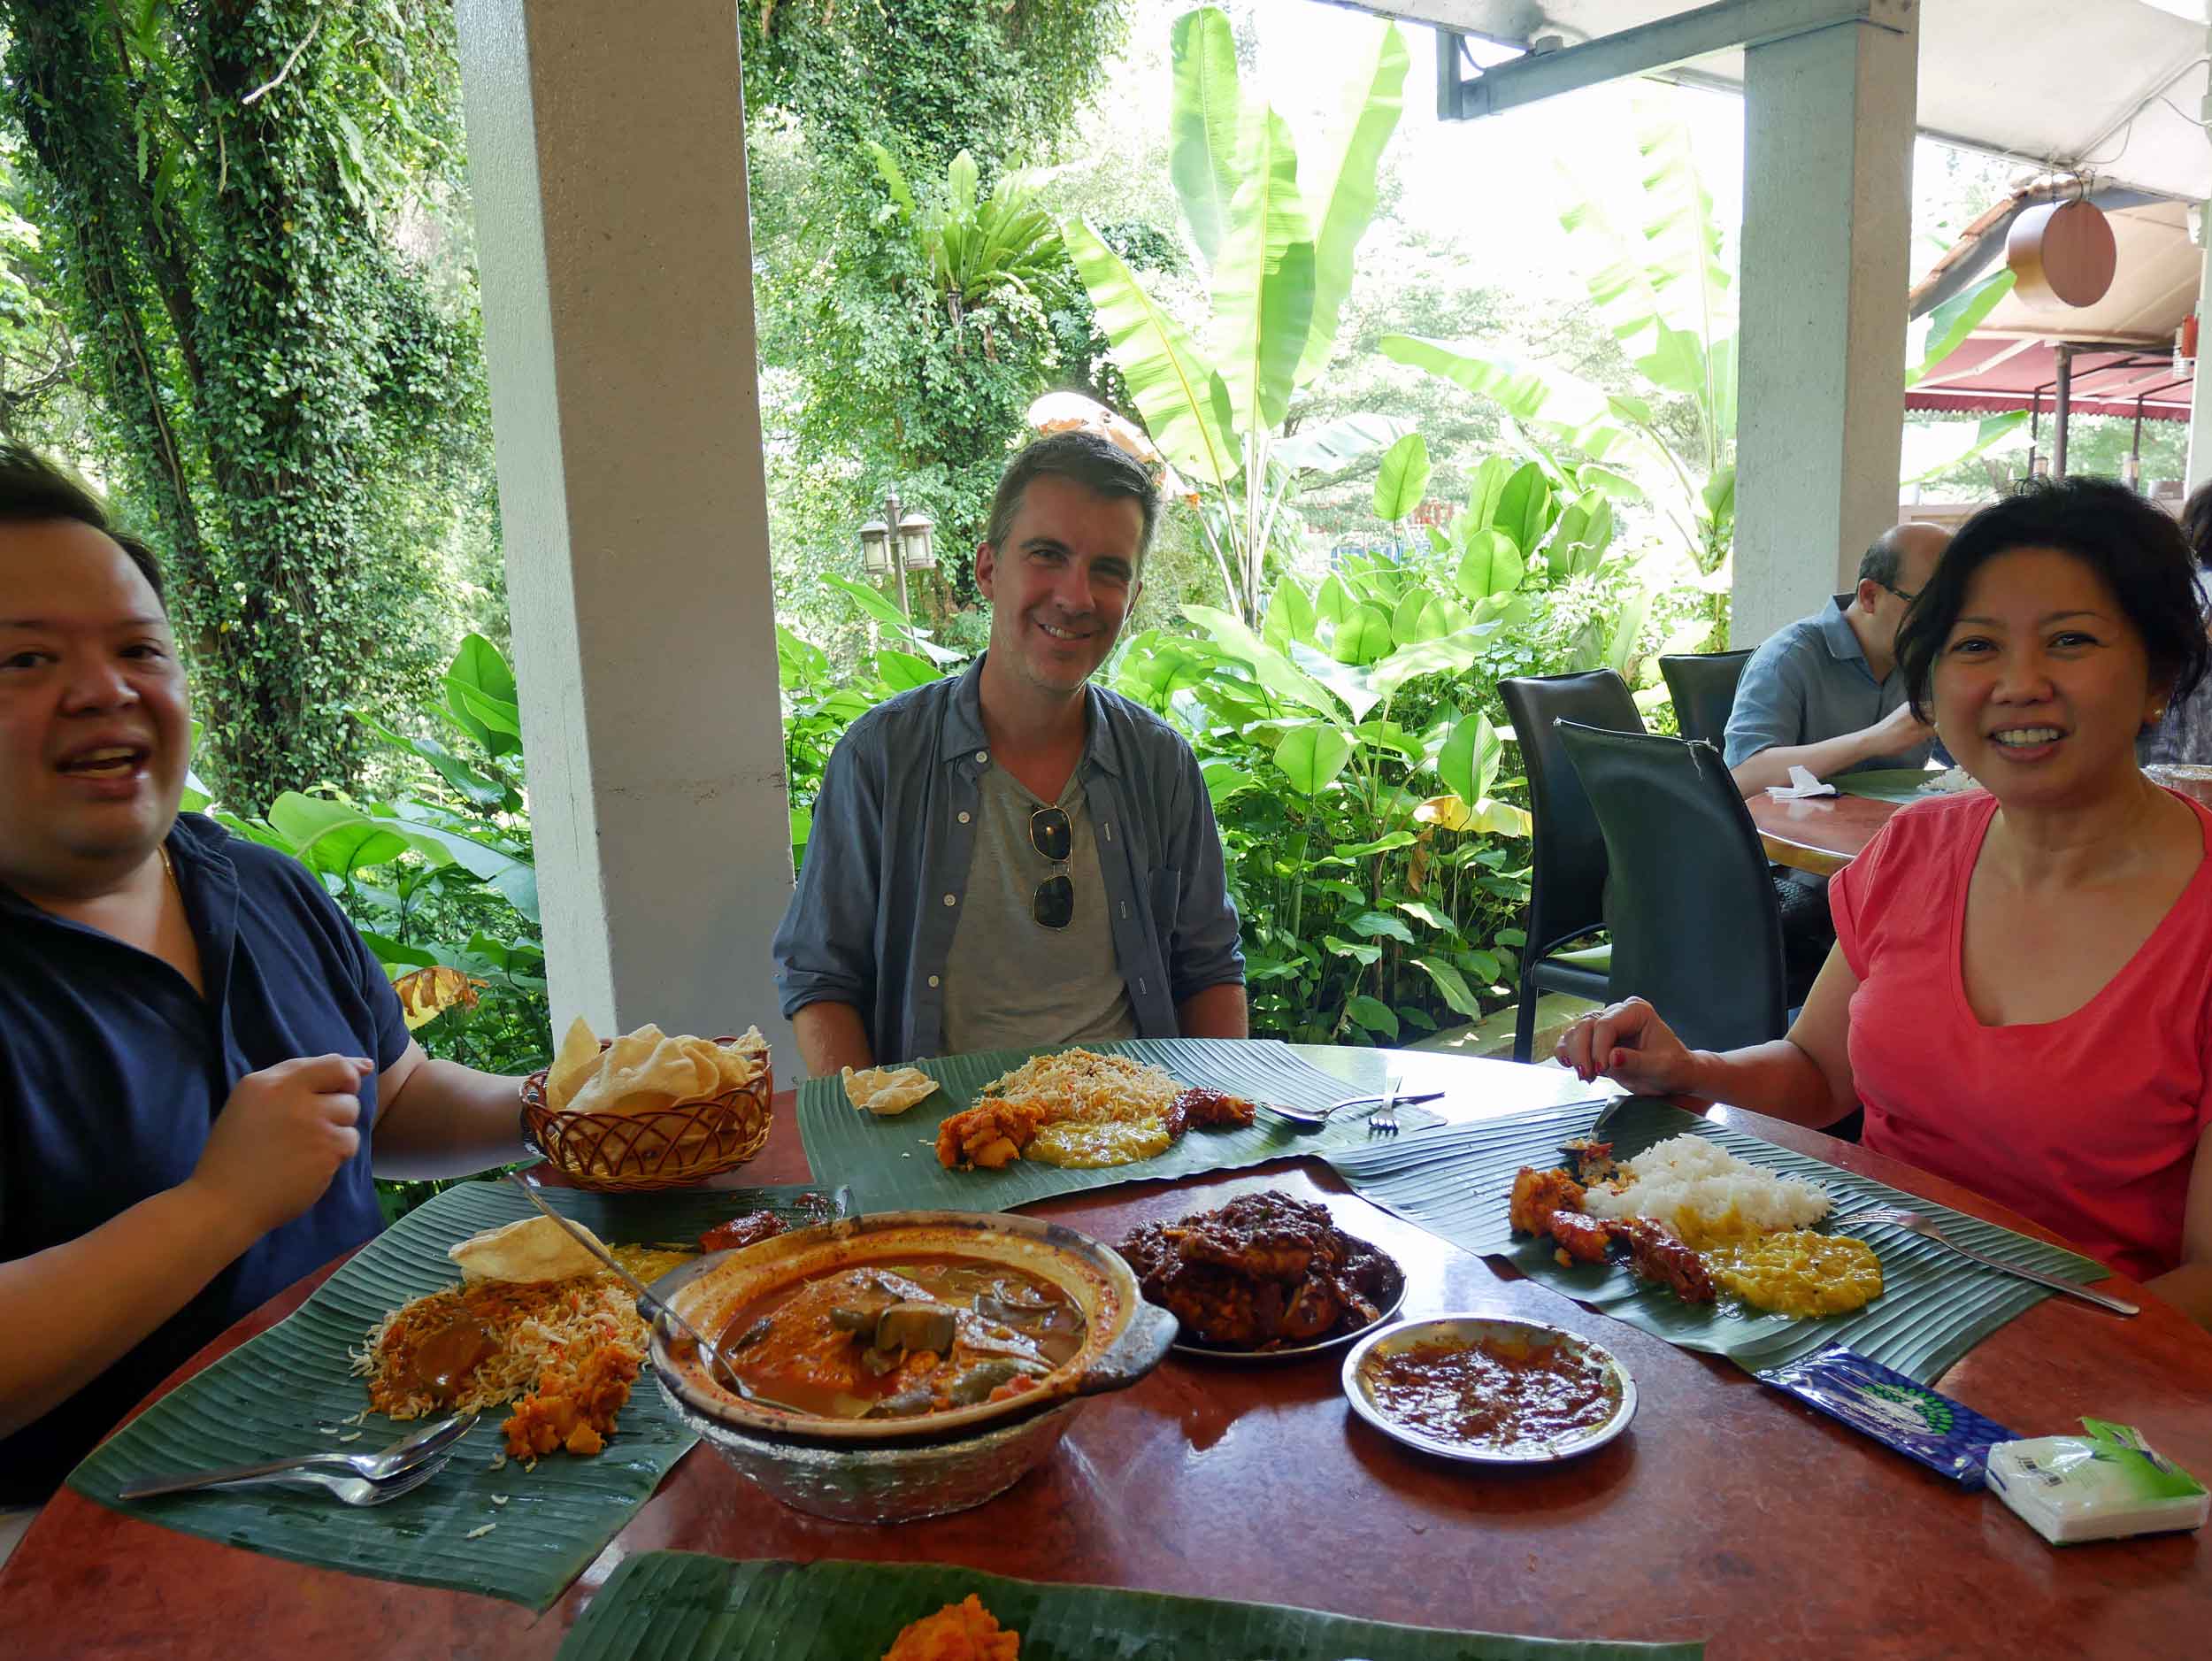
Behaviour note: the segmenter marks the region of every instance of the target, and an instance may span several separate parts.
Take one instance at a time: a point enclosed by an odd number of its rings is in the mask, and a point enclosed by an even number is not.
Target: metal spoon
[[[387,1484],[426,1467],[432,1471],[442,1465],[454,1445],[473,1427],[480,1415],[470,1411],[420,1428],[377,1454],[353,1455],[322,1452],[193,1473],[144,1478],[119,1490],[119,1500],[135,1500],[227,1484],[290,1478],[332,1482]],[[354,1499],[349,1503],[374,1503]]]
[[[621,1279],[635,1295],[641,1312],[652,1319],[664,1319],[692,1340],[709,1368],[710,1377],[718,1376],[741,1398],[784,1411],[800,1413],[802,1410],[760,1394],[741,1378],[717,1344],[642,1284],[588,1235],[547,1204],[537,1191],[517,1173],[510,1170],[505,1176],[540,1211]]]

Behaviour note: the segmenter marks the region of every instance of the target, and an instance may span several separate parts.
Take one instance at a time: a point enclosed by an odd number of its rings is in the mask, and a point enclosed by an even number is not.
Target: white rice
[[[1808,1227],[1827,1214],[1832,1203],[1824,1188],[1803,1180],[1780,1176],[1748,1164],[1700,1136],[1685,1134],[1658,1144],[1622,1165],[1629,1182],[1619,1190],[1603,1183],[1588,1188],[1584,1204],[1591,1215],[1611,1219],[1646,1217],[1660,1220],[1694,1247],[1717,1241]]]

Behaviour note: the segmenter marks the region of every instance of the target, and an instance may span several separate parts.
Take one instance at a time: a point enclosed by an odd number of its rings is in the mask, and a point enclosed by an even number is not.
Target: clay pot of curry
[[[710,1375],[695,1346],[663,1326],[653,1331],[650,1363],[664,1390],[684,1415],[758,1441],[861,1449],[982,1438],[1087,1396],[1134,1385],[1164,1357],[1178,1331],[1174,1317],[1142,1300],[1131,1269],[1110,1248],[1055,1223],[1009,1215],[908,1211],[845,1219],[699,1259],[658,1281],[654,1291],[694,1326],[714,1338],[747,1389],[743,1396]]]

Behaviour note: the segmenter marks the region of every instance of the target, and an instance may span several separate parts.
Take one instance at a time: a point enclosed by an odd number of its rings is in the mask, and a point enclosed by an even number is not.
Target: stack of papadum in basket
[[[585,1114],[607,1131],[578,1159],[580,1138],[563,1135],[568,1163],[581,1173],[606,1178],[631,1174],[646,1164],[665,1172],[716,1157],[729,1144],[731,1106],[744,1108],[765,1129],[771,1048],[756,1027],[729,1042],[668,1034],[649,1023],[604,1045],[580,1015],[572,1024],[543,1081],[543,1108],[573,1124]],[[604,1124],[610,1119],[638,1120],[634,1134]]]

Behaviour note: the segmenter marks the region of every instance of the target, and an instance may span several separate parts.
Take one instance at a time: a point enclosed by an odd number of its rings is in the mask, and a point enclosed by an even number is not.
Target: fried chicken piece
[[[1015,1160],[1034,1138],[1050,1110],[1042,1104],[1018,1103],[987,1096],[971,1108],[948,1117],[940,1127],[936,1144],[936,1155],[943,1166],[999,1168]]]
[[[1516,1175],[1509,1207],[1509,1222],[1514,1232],[1540,1234],[1549,1232],[1549,1218],[1556,1211],[1581,1212],[1585,1188],[1563,1169],[1539,1170],[1524,1166]]]
[[[1711,1280],[1700,1257],[1691,1248],[1655,1221],[1640,1218],[1607,1222],[1604,1227],[1609,1235],[1629,1247],[1632,1270],[1642,1278],[1666,1285],[1686,1303],[1711,1303],[1717,1296]]]
[[[1562,1263],[1602,1264],[1607,1260],[1609,1238],[1605,1224],[1578,1212],[1555,1211],[1548,1219],[1546,1230],[1562,1248],[1556,1255]]]
[[[1171,1103],[1164,1123],[1171,1138],[1179,1139],[1189,1128],[1223,1127],[1240,1129],[1253,1124],[1256,1109],[1251,1102],[1208,1088],[1194,1087],[1183,1090]]]

